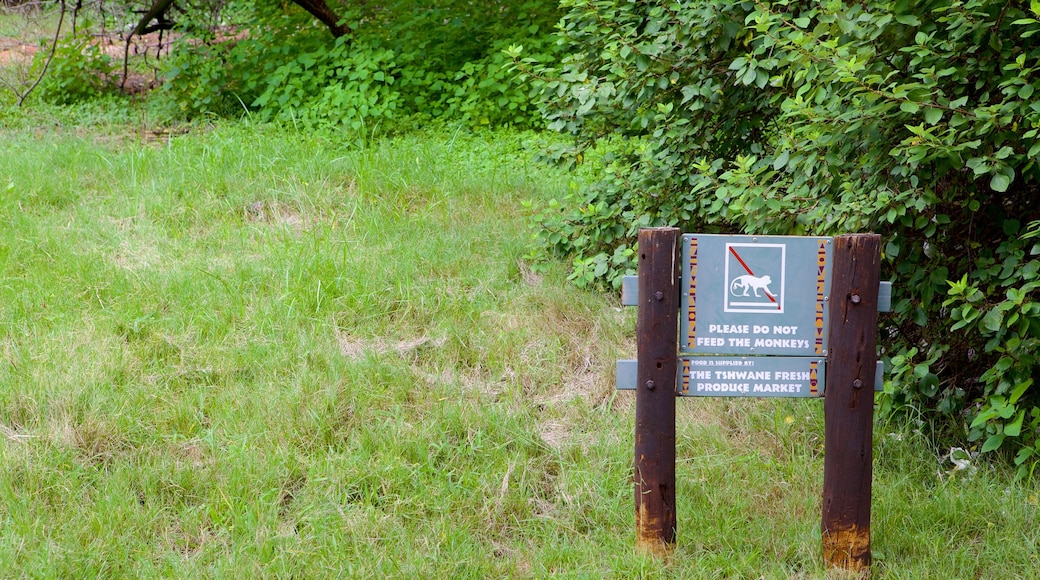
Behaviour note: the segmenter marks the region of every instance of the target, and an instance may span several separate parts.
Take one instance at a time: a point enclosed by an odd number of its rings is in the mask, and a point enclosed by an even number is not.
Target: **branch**
[[[66,4],[65,0],[60,0],[60,12],[59,19],[51,45],[50,51],[44,63],[44,65],[39,75],[23,94],[20,95],[17,102],[17,106],[21,107],[26,99],[33,90],[37,87],[44,77],[55,54],[61,30],[66,12]]]
[[[151,8],[145,12],[133,30],[129,34],[128,39],[134,35],[141,36],[160,29],[169,29],[173,23],[169,20],[165,18],[165,14],[175,0],[156,0]],[[149,26],[152,20],[157,20],[157,25]]]
[[[294,3],[303,8],[309,13],[325,25],[336,38],[352,33],[353,31],[347,24],[340,24],[340,17],[330,9],[325,0],[293,0]]]
[[[166,17],[166,12],[173,4],[174,0],[155,0],[151,8],[145,12],[135,27],[127,36],[125,43],[124,52],[123,72],[120,86],[120,90],[124,89],[128,76],[128,63],[131,41],[134,36],[142,36],[152,32],[171,29],[174,23]],[[150,23],[155,20],[157,24],[151,25]]]

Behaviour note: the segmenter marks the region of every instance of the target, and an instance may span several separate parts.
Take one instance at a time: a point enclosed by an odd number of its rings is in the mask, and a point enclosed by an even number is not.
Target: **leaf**
[[[1003,419],[1007,419],[1011,418],[1014,414],[1016,409],[1014,405],[1006,405],[998,409],[997,417],[998,416]]]
[[[927,397],[932,397],[937,394],[939,386],[939,378],[933,373],[928,373],[920,380],[919,387],[920,392]]]
[[[1012,392],[1008,400],[1009,404],[1015,404],[1029,387],[1033,384],[1033,379],[1029,378],[1022,382],[1017,385]]]
[[[1003,313],[1000,309],[995,307],[988,312],[981,320],[981,324],[984,329],[991,333],[995,333],[1002,327],[1003,321]]]
[[[1005,435],[1002,431],[989,437],[984,444],[981,450],[984,453],[998,449],[1003,443]]]
[[[1023,463],[1031,456],[1035,453],[1034,449],[1030,447],[1024,447],[1016,454],[1015,461],[1014,459],[1016,465],[1020,465]]]
[[[1022,424],[1025,416],[1025,410],[1021,409],[1013,422],[1004,426],[1004,435],[1011,437],[1018,437],[1021,433]]]
[[[1006,192],[1008,189],[1012,180],[1010,177],[1003,173],[997,173],[992,176],[989,185],[991,189],[997,192],[1002,193]]]
[[[909,101],[903,101],[900,105],[900,109],[904,112],[911,114],[917,113],[920,109],[919,105],[913,102]]]
[[[930,108],[925,111],[925,119],[929,124],[934,125],[941,120],[943,115],[943,111],[939,109],[935,108]]]
[[[789,160],[790,155],[790,151],[784,151],[775,159],[773,166],[774,170],[778,171],[784,168],[787,164]]]
[[[973,421],[969,426],[970,429],[974,429],[980,427],[984,425],[992,418],[996,416],[996,412],[992,409],[986,409],[980,413]]]
[[[924,378],[929,372],[929,366],[924,363],[920,363],[915,366],[913,372],[914,376],[920,379]]]

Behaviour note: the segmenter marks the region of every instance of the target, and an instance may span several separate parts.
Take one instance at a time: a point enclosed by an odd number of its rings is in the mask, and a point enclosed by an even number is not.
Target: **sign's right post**
[[[875,234],[850,234],[834,237],[829,310],[828,354],[824,404],[825,422],[825,455],[822,512],[822,539],[824,560],[828,566],[857,571],[868,570],[871,564],[870,525],[872,474],[872,448],[875,368],[877,357],[876,346],[877,308],[880,273],[880,236]]]

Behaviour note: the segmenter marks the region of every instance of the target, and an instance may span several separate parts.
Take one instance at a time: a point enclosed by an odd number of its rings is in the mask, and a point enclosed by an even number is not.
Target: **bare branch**
[[[60,11],[59,20],[55,30],[49,53],[44,62],[41,72],[34,81],[23,94],[19,95],[17,106],[21,107],[26,99],[39,84],[47,73],[50,64],[55,54],[66,12],[66,0],[60,0]]]

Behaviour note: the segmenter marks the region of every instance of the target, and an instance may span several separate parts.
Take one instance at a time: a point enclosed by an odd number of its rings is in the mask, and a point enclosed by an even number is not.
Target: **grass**
[[[711,577],[824,578],[819,533],[823,424],[819,401],[686,399],[679,403],[679,544],[668,563],[635,552],[632,487],[633,396],[612,391],[614,360],[634,355],[634,312],[621,310],[615,296],[576,290],[559,263],[536,273],[524,259],[529,249],[523,202],[561,195],[571,178],[528,162],[537,136],[508,133],[433,132],[354,146],[246,124],[208,126],[183,136],[144,141],[134,129],[3,119],[0,183],[0,492],[0,576],[65,577]],[[876,578],[1029,578],[1039,569],[1036,482],[1013,483],[1002,470],[982,465],[974,472],[956,472],[912,429],[877,425],[873,524]]]

